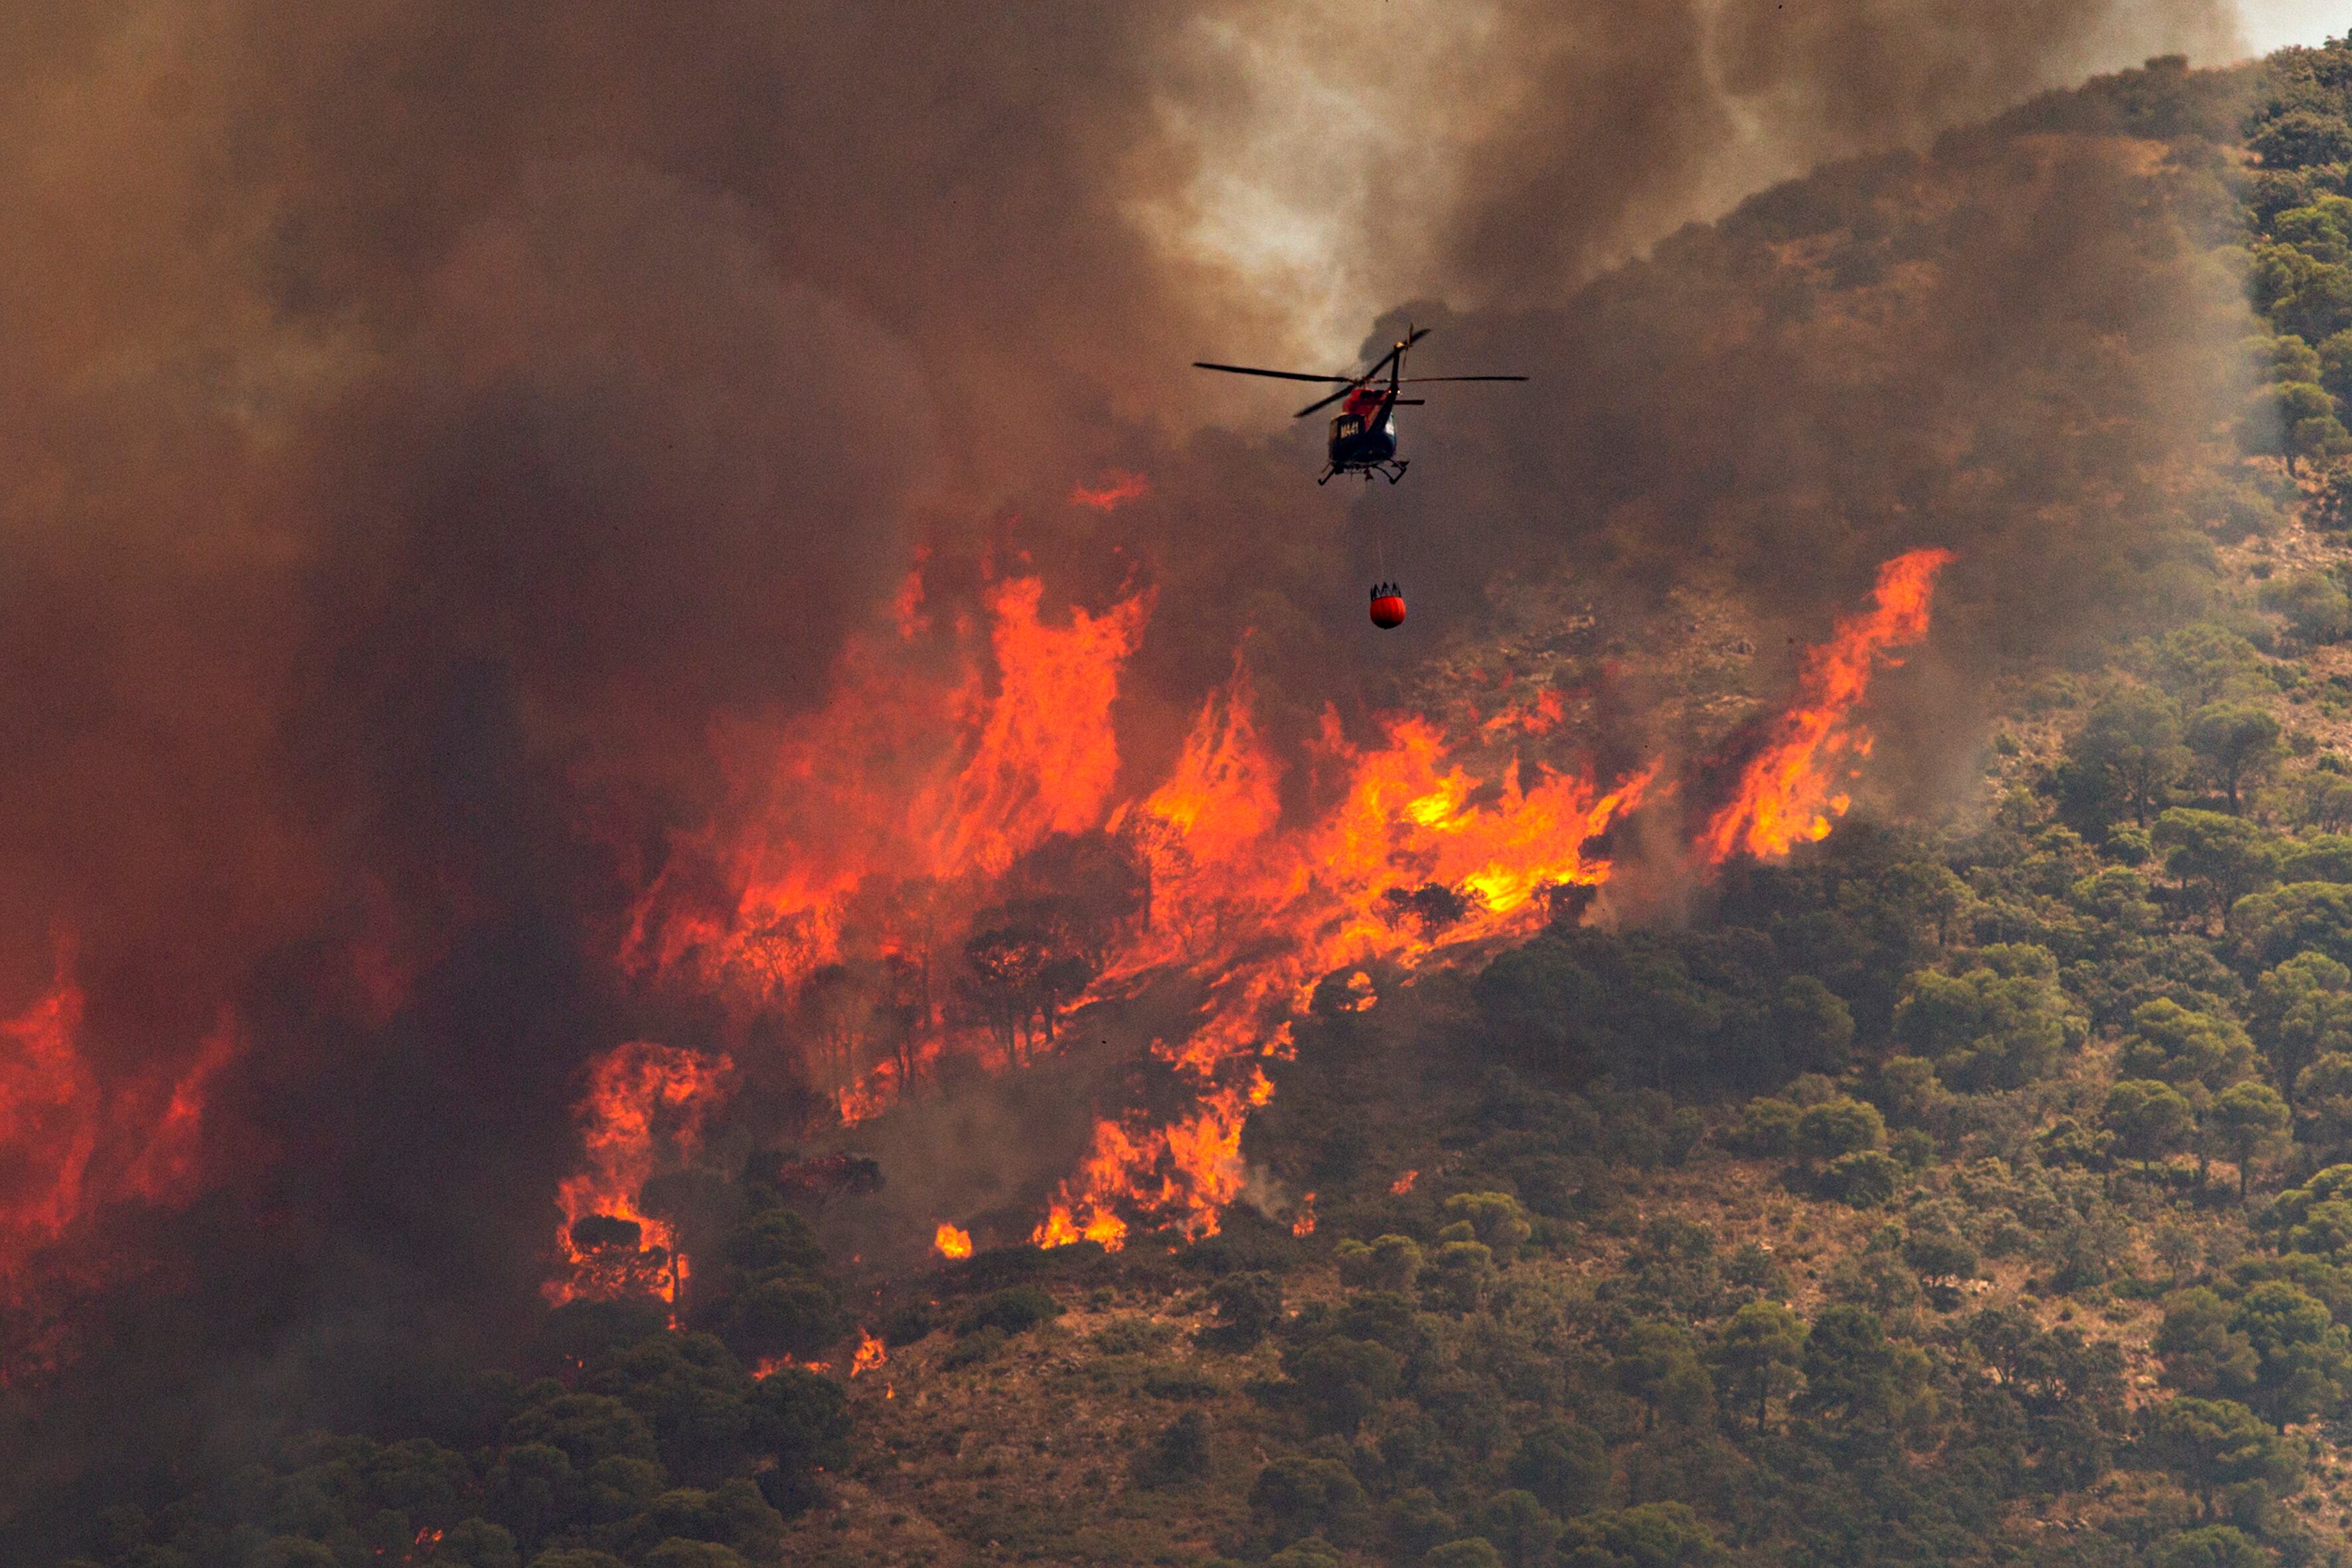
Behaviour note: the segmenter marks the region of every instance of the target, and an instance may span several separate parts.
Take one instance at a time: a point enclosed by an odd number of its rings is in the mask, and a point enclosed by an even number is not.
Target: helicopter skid
[[[1360,473],[1368,484],[1375,476],[1385,477],[1392,486],[1402,479],[1409,467],[1408,459],[1395,459],[1391,461],[1328,466],[1317,480],[1318,487],[1327,484],[1330,479],[1340,473]]]

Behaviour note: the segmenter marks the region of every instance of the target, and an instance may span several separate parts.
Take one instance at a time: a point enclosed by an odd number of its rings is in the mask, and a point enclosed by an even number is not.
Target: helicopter
[[[1401,396],[1401,387],[1439,382],[1525,382],[1528,377],[1514,374],[1456,375],[1411,378],[1402,376],[1404,356],[1431,329],[1413,329],[1409,322],[1407,338],[1397,342],[1366,371],[1355,375],[1318,374],[1207,362],[1193,362],[1196,367],[1218,372],[1307,382],[1339,384],[1339,389],[1298,411],[1295,417],[1305,417],[1339,401],[1342,410],[1331,419],[1326,468],[1316,482],[1322,486],[1337,474],[1361,473],[1368,484],[1376,473],[1395,485],[1408,469],[1409,460],[1398,458],[1393,410],[1400,405],[1421,405],[1426,399]]]

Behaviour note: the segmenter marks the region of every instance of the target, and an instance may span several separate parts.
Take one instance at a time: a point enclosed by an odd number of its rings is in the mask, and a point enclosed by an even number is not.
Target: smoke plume
[[[1790,631],[1816,631],[1901,549],[1948,547],[1961,666],[2094,603],[2135,615],[2179,588],[2158,480],[2227,406],[2235,286],[2203,271],[2162,197],[2205,176],[2104,144],[1953,140],[1957,204],[1920,156],[1937,134],[2069,79],[2174,47],[2221,59],[2235,35],[2211,0],[2168,4],[1493,4],[807,6],[396,0],[338,6],[63,3],[0,21],[0,174],[16,204],[0,242],[0,1300],[11,1321],[0,1524],[100,1467],[230,1448],[271,1420],[379,1410],[419,1358],[499,1345],[529,1320],[586,1060],[626,1038],[714,1035],[714,1010],[641,993],[614,959],[644,889],[740,789],[723,736],[792,726],[832,700],[860,637],[885,638],[917,561],[938,642],[911,644],[909,679],[951,679],[949,632],[1012,574],[1041,575],[1054,607],[1154,596],[1115,715],[1122,786],[1150,787],[1244,647],[1265,728],[1286,750],[1400,699],[1424,673],[1359,634],[1374,550],[1395,552],[1428,621],[1474,628],[1496,582],[1554,580],[1644,616],[1685,581],[1759,589]],[[1316,491],[1311,432],[1281,426],[1287,402],[1187,370],[1196,357],[1328,367],[1376,312],[1382,339],[1407,315],[1438,328],[1422,371],[1519,370],[1535,382],[1408,411],[1424,461],[1395,493]],[[1828,157],[1870,224],[1760,195],[1721,228],[1675,229]]]

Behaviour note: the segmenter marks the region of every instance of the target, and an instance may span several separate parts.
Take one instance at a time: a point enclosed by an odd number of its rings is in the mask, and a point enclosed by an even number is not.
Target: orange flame
[[[1388,1190],[1393,1195],[1404,1195],[1412,1191],[1420,1173],[1417,1169],[1408,1169],[1394,1180]]]
[[[551,1305],[575,1299],[606,1300],[634,1294],[651,1295],[676,1305],[679,1287],[688,1274],[688,1259],[675,1252],[671,1226],[637,1208],[638,1191],[666,1156],[689,1156],[698,1143],[703,1120],[723,1091],[730,1060],[641,1041],[618,1046],[592,1065],[587,1095],[578,1109],[587,1168],[562,1184],[557,1196],[564,1222],[558,1234],[559,1256],[568,1273],[545,1284],[542,1292]],[[609,1237],[580,1232],[583,1221],[615,1221]]]
[[[1195,1238],[1213,1233],[1244,1188],[1243,1126],[1274,1093],[1263,1059],[1289,1054],[1291,1024],[1325,975],[1349,974],[1337,1006],[1376,1005],[1376,973],[1491,951],[1551,919],[1553,889],[1604,883],[1612,869],[1594,843],[1647,795],[1652,770],[1612,784],[1458,746],[1429,718],[1392,717],[1368,741],[1349,741],[1332,713],[1286,811],[1282,764],[1259,735],[1253,687],[1242,668],[1204,701],[1167,777],[1138,798],[1113,804],[1120,760],[1109,715],[1151,606],[1149,592],[1049,624],[1037,578],[1012,578],[987,589],[985,639],[969,619],[934,634],[905,617],[898,641],[861,647],[845,664],[841,699],[789,729],[754,727],[722,742],[742,780],[740,825],[683,846],[641,903],[627,950],[633,965],[715,987],[746,1019],[783,1010],[808,1072],[833,1088],[845,1122],[883,1110],[951,1049],[993,1068],[1021,1064],[1026,1029],[956,1012],[957,964],[982,962],[964,943],[990,900],[1024,897],[1013,870],[1055,836],[1097,835],[1141,865],[1142,906],[1093,936],[1082,990],[1032,1008],[1049,1037],[1055,1012],[1129,994],[1163,976],[1190,976],[1202,1000],[1191,1025],[1152,1047],[1194,1088],[1195,1105],[1177,1116],[1107,1115],[1032,1234],[1037,1244],[1123,1246],[1139,1220]],[[1807,659],[1802,694],[1701,845],[1710,856],[1781,852],[1796,834],[1822,834],[1843,800],[1822,782],[1831,758],[1867,754],[1849,715],[1889,650],[1920,639],[1941,552],[1921,551],[1887,563],[1873,611],[1841,623],[1832,644]],[[1562,698],[1548,689],[1472,731],[1485,746],[1549,731],[1563,721]],[[943,1224],[933,1241],[941,1257],[967,1256],[970,1237]],[[945,638],[954,651],[949,674],[923,663]]]
[[[173,1074],[135,1076],[110,1082],[86,1047],[86,994],[74,978],[74,942],[58,939],[50,986],[21,1013],[0,1021],[0,1300],[16,1300],[11,1282],[34,1251],[63,1238],[79,1222],[103,1205],[128,1201],[174,1207],[191,1200],[199,1185],[198,1144],[210,1080],[241,1051],[243,1041],[233,1016],[224,1009],[188,1065]]]
[[[818,1374],[829,1374],[832,1369],[829,1362],[812,1361],[801,1362],[788,1356],[778,1356],[760,1359],[750,1373],[753,1381],[762,1381],[781,1371],[791,1369],[796,1369]]]
[[[1303,1195],[1299,1210],[1291,1226],[1291,1234],[1296,1237],[1304,1237],[1314,1234],[1317,1223],[1314,1208],[1316,1194],[1310,1190]]]
[[[1042,583],[1015,577],[987,590],[987,668],[969,622],[956,624],[954,669],[942,675],[908,638],[858,644],[845,659],[839,699],[814,714],[726,731],[718,743],[738,783],[737,829],[684,843],[639,902],[622,950],[625,968],[718,991],[749,1013],[811,1003],[810,982],[849,960],[842,1007],[814,997],[804,1054],[853,1123],[887,1108],[938,1054],[949,993],[946,973],[979,885],[1053,835],[1099,827],[1119,768],[1111,717],[1124,665],[1139,642],[1152,596],[1139,591],[1098,615],[1074,608],[1063,626],[1041,618]],[[868,928],[858,949],[844,947],[853,921]],[[730,889],[720,907],[709,901],[710,883]],[[901,605],[921,601],[918,576]]]
[[[849,1374],[853,1379],[887,1363],[887,1352],[883,1342],[861,1327],[858,1331],[859,1342],[855,1352]]]
[[[972,1255],[973,1246],[970,1233],[943,1221],[938,1227],[934,1240],[934,1247],[941,1257],[952,1260],[967,1258]]]
[[[1887,651],[1917,643],[1927,635],[1936,576],[1954,556],[1942,549],[1921,549],[1892,559],[1880,569],[1871,610],[1839,620],[1828,643],[1810,650],[1803,664],[1799,701],[1778,721],[1771,741],[1745,766],[1731,801],[1710,821],[1700,841],[1708,864],[1719,864],[1741,850],[1758,857],[1784,856],[1798,842],[1822,839],[1851,803],[1833,777],[1840,759],[1868,754],[1869,736],[1848,718],[1864,698],[1875,666],[1899,664]]]
[[[1151,492],[1150,483],[1144,476],[1122,470],[1112,470],[1106,477],[1106,483],[1099,488],[1076,487],[1070,496],[1071,503],[1108,512],[1128,501],[1144,498]]]

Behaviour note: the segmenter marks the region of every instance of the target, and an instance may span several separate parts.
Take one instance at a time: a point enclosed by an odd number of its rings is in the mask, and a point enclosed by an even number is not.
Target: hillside
[[[519,1356],[449,1349],[442,1378],[394,1390],[364,1431],[242,1435],[73,1493],[35,1561],[115,1568],[744,1568],[745,1564],[1253,1563],[1610,1568],[1909,1563],[2224,1568],[2352,1563],[2352,44],[2214,74],[2167,61],[2041,100],[1923,155],[1840,166],[1767,194],[1595,288],[1589,310],[1622,316],[1720,289],[1723,333],[1788,331],[1818,361],[1846,338],[1864,368],[1895,356],[1873,332],[1941,308],[1979,215],[2011,187],[2095,190],[2128,249],[2199,300],[2243,289],[2261,330],[2216,348],[2194,395],[2146,412],[2194,439],[2144,437],[2132,400],[2196,358],[2204,317],[2125,364],[2148,323],[2047,305],[2094,395],[2022,358],[1996,386],[2047,392],[2015,468],[1954,459],[1933,484],[1893,472],[1889,510],[1985,509],[1957,638],[1980,689],[1895,683],[1885,721],[1921,774],[1956,770],[1937,789],[1883,787],[1790,855],[1649,868],[1645,903],[1561,896],[1538,935],[1449,964],[1364,963],[1323,977],[1241,1139],[1250,1179],[1208,1236],[1146,1209],[1115,1246],[1020,1242],[1028,1212],[996,1196],[920,1169],[919,1140],[945,1128],[971,1163],[1005,1126],[915,1102],[848,1129],[711,1145],[573,1223],[583,1256],[638,1259],[655,1226],[691,1259],[552,1307]],[[1489,620],[1414,679],[1419,712],[1534,713],[1562,750],[1668,734],[1721,773],[1790,679],[1796,638],[1728,584],[1801,567],[1732,508],[1683,535],[1611,511],[1612,568],[1652,595],[1530,576],[1494,588]],[[1045,1102],[1152,1066],[1087,1055],[1082,1009],[1024,1080]],[[955,1218],[981,1234],[969,1257],[919,1256],[907,1226]],[[1835,542],[1858,560],[1892,537],[1858,526]],[[1942,435],[1927,428],[1903,462],[1927,473]]]

